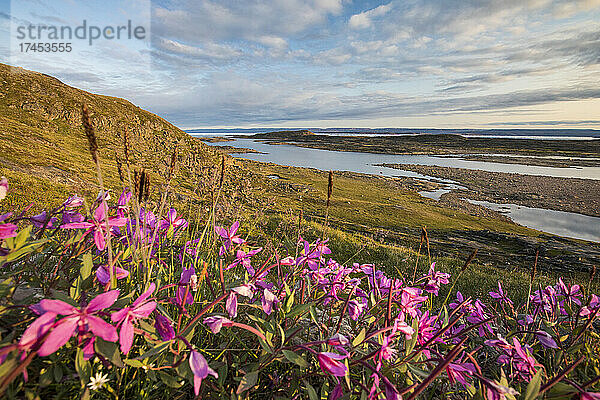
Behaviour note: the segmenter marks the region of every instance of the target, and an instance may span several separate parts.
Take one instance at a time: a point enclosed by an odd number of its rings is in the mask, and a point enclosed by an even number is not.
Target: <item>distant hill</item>
[[[122,187],[117,170],[117,157],[124,165],[124,132],[128,132],[129,153],[132,170],[144,169],[151,174],[151,182],[158,184],[164,181],[172,153],[177,146],[178,159],[177,190],[184,194],[192,190],[191,183],[198,169],[208,165],[218,165],[217,152],[158,116],[142,109],[124,99],[94,94],[68,86],[57,79],[40,73],[0,64],[0,174],[8,177],[12,187],[22,193],[21,200],[47,203],[73,192],[92,195],[97,192],[95,170],[88,151],[88,146],[81,124],[81,104],[86,103],[90,111],[92,123],[97,133],[100,157],[107,186],[116,190]],[[9,206],[5,201],[2,208]]]
[[[251,135],[251,137],[256,138],[263,138],[292,139],[296,137],[300,137],[313,136],[316,134],[309,130],[285,130],[283,131],[277,131],[273,132],[261,133]]]

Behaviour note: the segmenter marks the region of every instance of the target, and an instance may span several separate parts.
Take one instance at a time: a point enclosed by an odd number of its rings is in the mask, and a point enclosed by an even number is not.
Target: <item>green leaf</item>
[[[542,370],[540,369],[534,376],[527,386],[526,392],[524,398],[523,396],[523,400],[533,400],[537,398],[540,390],[541,384],[541,380]]]
[[[316,391],[312,385],[305,380],[304,379],[304,383],[309,396],[310,400],[319,400],[319,398]]]
[[[410,354],[414,348],[416,344],[418,336],[419,322],[420,321],[416,318],[413,319],[412,327],[414,331],[413,335],[412,335],[411,339],[406,341],[406,355]]]
[[[84,254],[82,258],[82,267],[80,273],[80,274],[83,279],[87,279],[91,274],[93,267],[93,259],[92,254],[88,252],[88,253]]]
[[[123,362],[128,365],[135,368],[140,368],[144,366],[144,365],[141,361],[134,359],[127,359],[123,361]]]
[[[152,356],[160,353],[166,349],[167,349],[171,341],[167,341],[159,344],[145,353],[140,356],[135,358],[135,360],[141,360]]]
[[[94,345],[96,352],[104,357],[117,367],[121,368],[125,367],[121,359],[120,354],[119,348],[117,344],[113,342],[106,341],[99,337],[97,337]]]
[[[306,303],[308,304],[301,304],[294,307],[291,310],[287,315],[288,318],[294,318],[298,316],[300,316],[306,313],[310,309],[311,305],[311,304]]]
[[[355,338],[354,338],[352,342],[352,346],[355,347],[357,346],[363,342],[366,336],[366,328],[363,327],[363,328]]]
[[[289,350],[282,350],[282,352],[286,359],[291,362],[299,366],[303,369],[304,369],[308,368],[308,364],[306,360],[301,356],[294,352]]]
[[[295,291],[295,290],[287,297],[285,307],[285,312],[288,313],[290,312],[294,303]]]
[[[163,371],[158,371],[158,374],[163,383],[172,388],[178,388],[180,387],[184,384],[176,378],[169,374]]]
[[[84,358],[83,350],[78,347],[75,362],[75,367],[78,374],[80,378],[82,389],[89,382],[91,375],[91,364],[87,361]]]
[[[246,374],[241,380],[236,392],[238,395],[244,392],[253,387],[257,383],[258,379],[258,371],[253,371],[251,372]]]

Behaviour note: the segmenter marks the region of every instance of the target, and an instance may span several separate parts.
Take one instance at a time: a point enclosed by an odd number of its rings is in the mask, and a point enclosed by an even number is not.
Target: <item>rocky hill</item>
[[[97,191],[96,176],[81,123],[81,106],[85,103],[90,111],[92,124],[98,134],[99,156],[105,176],[106,185],[116,190],[121,187],[117,165],[122,164],[121,176],[125,175],[125,132],[127,132],[128,152],[131,172],[146,170],[157,187],[165,181],[172,154],[177,147],[178,169],[174,183],[178,192],[184,195],[194,190],[192,183],[198,180],[198,171],[218,168],[218,153],[204,144],[158,116],[146,111],[123,99],[94,94],[68,86],[57,79],[40,73],[0,64],[0,174],[9,177],[12,187],[26,195],[19,197],[26,201],[46,202],[56,200],[69,193],[91,194]]]

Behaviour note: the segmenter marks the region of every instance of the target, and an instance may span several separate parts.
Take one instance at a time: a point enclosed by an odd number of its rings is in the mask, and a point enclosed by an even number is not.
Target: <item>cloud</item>
[[[204,41],[233,40],[242,40],[264,42],[268,38],[272,39],[268,42],[273,43],[273,38],[281,38],[300,33],[313,26],[327,22],[327,15],[335,15],[342,11],[342,0],[309,1],[293,0],[276,0],[267,2],[259,0],[250,0],[242,2],[234,0],[216,1],[203,0],[199,1],[185,0],[179,0],[171,3],[169,8],[163,7],[155,7],[153,15],[153,31],[160,36],[177,38],[188,43],[200,43]]]
[[[390,4],[385,4],[364,12],[357,14],[351,16],[348,23],[351,29],[362,29],[366,28],[371,27],[372,23],[372,19],[378,17],[382,16],[388,13],[391,9]]]

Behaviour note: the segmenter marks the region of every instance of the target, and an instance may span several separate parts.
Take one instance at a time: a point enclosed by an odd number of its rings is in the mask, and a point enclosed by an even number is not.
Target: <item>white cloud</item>
[[[357,14],[351,16],[348,23],[351,29],[363,29],[371,27],[373,18],[385,15],[391,10],[391,6],[388,4],[384,5],[381,5],[373,9]]]

